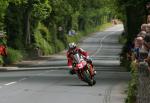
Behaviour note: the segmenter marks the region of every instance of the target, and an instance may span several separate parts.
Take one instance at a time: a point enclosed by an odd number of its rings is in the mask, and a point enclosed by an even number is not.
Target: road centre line
[[[99,49],[91,56],[96,56],[97,53],[100,52],[103,46],[102,42],[103,42],[104,39],[111,35],[113,35],[114,32],[110,33],[112,34],[105,35],[102,39],[101,38],[99,43],[100,45]]]
[[[18,81],[23,81],[27,79],[28,78],[23,78]]]
[[[11,82],[3,85],[9,86],[7,85],[11,85],[17,83],[16,80],[15,82]]]
[[[102,47],[102,43],[104,39],[108,36],[110,35],[105,35],[100,41],[99,43],[100,45],[99,49],[94,53],[94,56],[100,51]]]

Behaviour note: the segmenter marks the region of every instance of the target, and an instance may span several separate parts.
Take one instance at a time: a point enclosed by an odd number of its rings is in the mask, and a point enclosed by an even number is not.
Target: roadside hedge
[[[138,74],[137,68],[137,64],[133,61],[132,60],[130,67],[131,65],[131,79],[128,85],[127,96],[126,101],[125,99],[125,103],[135,103],[137,94],[137,88],[138,82],[138,78],[137,74]]]

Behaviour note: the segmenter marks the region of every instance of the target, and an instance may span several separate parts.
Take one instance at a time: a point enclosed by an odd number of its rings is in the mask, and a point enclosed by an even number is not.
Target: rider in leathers
[[[81,48],[78,48],[75,43],[69,43],[69,48],[67,52],[68,65],[70,69],[71,67],[70,74],[75,74],[73,62],[74,62],[73,59],[74,59],[71,55],[73,51],[76,51],[84,57],[87,61],[88,62],[92,65],[92,68],[93,66],[91,59],[89,57],[88,53]],[[96,72],[94,69],[95,68],[93,68],[94,74],[95,76]]]

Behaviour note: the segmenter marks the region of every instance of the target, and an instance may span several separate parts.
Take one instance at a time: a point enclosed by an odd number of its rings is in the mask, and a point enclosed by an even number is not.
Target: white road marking
[[[103,46],[102,43],[105,38],[108,37],[109,35],[106,35],[100,40],[99,44],[100,44],[100,46],[99,49],[94,53],[94,55],[91,56],[95,56],[97,53],[100,52],[101,49],[102,47]],[[111,35],[111,34],[110,34]]]
[[[110,33],[112,34],[106,35],[101,39],[100,40],[99,45],[100,43],[100,46],[98,50],[92,55],[93,57],[97,55],[96,54],[100,52],[103,46],[102,42],[103,42],[104,39],[111,35],[113,35],[114,32]]]
[[[23,81],[27,79],[28,78],[23,78],[18,81]]]
[[[8,86],[14,84],[18,82],[24,81],[25,80],[29,78],[23,78],[17,81],[11,82],[4,84],[2,85]],[[36,74],[36,76],[40,76],[46,73],[48,73],[54,71],[58,71],[56,70],[48,70],[43,73]],[[0,86],[1,89],[3,87],[1,86]]]
[[[11,83],[3,84],[7,86],[10,85],[17,83],[18,82],[9,82]]]

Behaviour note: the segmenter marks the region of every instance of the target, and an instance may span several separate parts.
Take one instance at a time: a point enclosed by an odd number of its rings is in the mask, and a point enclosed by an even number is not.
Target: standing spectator
[[[6,46],[6,35],[3,34],[3,32],[0,32],[0,55],[5,56],[7,55]]]
[[[143,37],[137,37],[137,38],[136,37],[134,42],[134,51],[135,51],[135,56],[138,61],[139,61],[144,58],[142,57],[143,54],[148,54],[148,48],[145,46],[145,44],[144,44],[144,38]],[[144,57],[145,58],[145,57]]]
[[[142,24],[141,27],[141,31],[145,31],[146,33],[147,24]]]
[[[69,37],[70,36],[72,36],[71,31],[70,29],[68,32]]]
[[[74,29],[70,29],[68,33],[69,37],[70,36],[76,35],[76,33]]]
[[[5,66],[7,61],[7,48],[6,44],[7,40],[6,41],[7,37],[6,34],[5,36],[3,32],[0,32],[0,55],[2,56],[3,62],[3,66]]]

